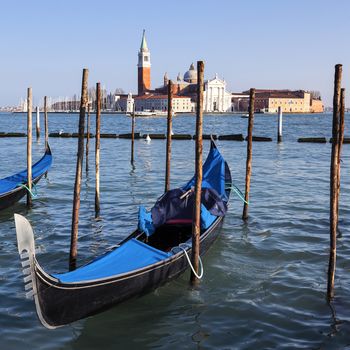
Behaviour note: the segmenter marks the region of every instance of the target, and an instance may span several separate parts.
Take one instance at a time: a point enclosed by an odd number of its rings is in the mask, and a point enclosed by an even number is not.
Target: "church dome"
[[[189,69],[184,75],[184,80],[189,83],[197,83],[197,72],[194,67],[194,64],[192,63]]]

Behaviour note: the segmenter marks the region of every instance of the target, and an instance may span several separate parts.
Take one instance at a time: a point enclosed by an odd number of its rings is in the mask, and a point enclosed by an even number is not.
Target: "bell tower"
[[[151,72],[150,53],[148,48],[147,45],[145,34],[145,30],[143,30],[143,34],[140,49],[138,55],[138,95],[142,95],[146,93],[151,87],[151,78],[150,74]]]

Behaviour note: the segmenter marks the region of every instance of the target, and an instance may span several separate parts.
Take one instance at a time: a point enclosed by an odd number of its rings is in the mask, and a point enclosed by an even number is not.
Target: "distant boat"
[[[249,118],[249,114],[244,114],[240,117],[243,118]]]
[[[135,117],[146,117],[163,116],[167,116],[168,111],[152,110],[154,111],[149,110],[146,110],[142,111],[135,111]],[[132,116],[132,113],[127,113],[128,116]],[[173,113],[173,117],[175,115],[174,111]]]

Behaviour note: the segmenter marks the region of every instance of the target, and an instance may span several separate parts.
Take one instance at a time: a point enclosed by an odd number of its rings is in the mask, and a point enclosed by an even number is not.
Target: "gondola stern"
[[[35,248],[34,235],[32,227],[28,220],[23,216],[18,214],[14,214],[18,248],[19,253],[24,277],[24,288],[26,292],[26,298],[33,300],[34,298],[38,318],[45,327],[49,329],[54,329],[58,327],[56,326],[50,325],[45,319],[40,306],[39,297],[38,299],[37,280],[35,266],[37,263],[35,257]]]

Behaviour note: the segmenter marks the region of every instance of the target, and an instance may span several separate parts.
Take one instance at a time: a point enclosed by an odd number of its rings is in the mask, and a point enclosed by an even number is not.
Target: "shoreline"
[[[203,115],[229,115],[242,116],[248,113],[246,112],[203,112]],[[300,113],[292,112],[283,112],[283,115],[315,115],[328,114],[333,112],[322,112],[318,113],[312,112],[298,112]],[[79,111],[49,111],[48,114],[60,114],[64,115],[73,114],[79,114]],[[116,115],[123,115],[127,116],[127,112],[113,111],[101,111],[101,114]],[[10,111],[0,111],[0,114],[25,114],[28,112]],[[174,117],[184,115],[188,115],[195,116],[195,112],[177,112]],[[157,118],[168,117],[163,115],[157,115],[153,116],[134,116],[137,118]],[[277,115],[277,113],[263,113],[255,112],[254,115],[267,115],[265,116]],[[95,111],[91,111],[92,114],[95,114]],[[44,113],[42,110],[40,113]],[[35,112],[31,112],[34,114]]]

